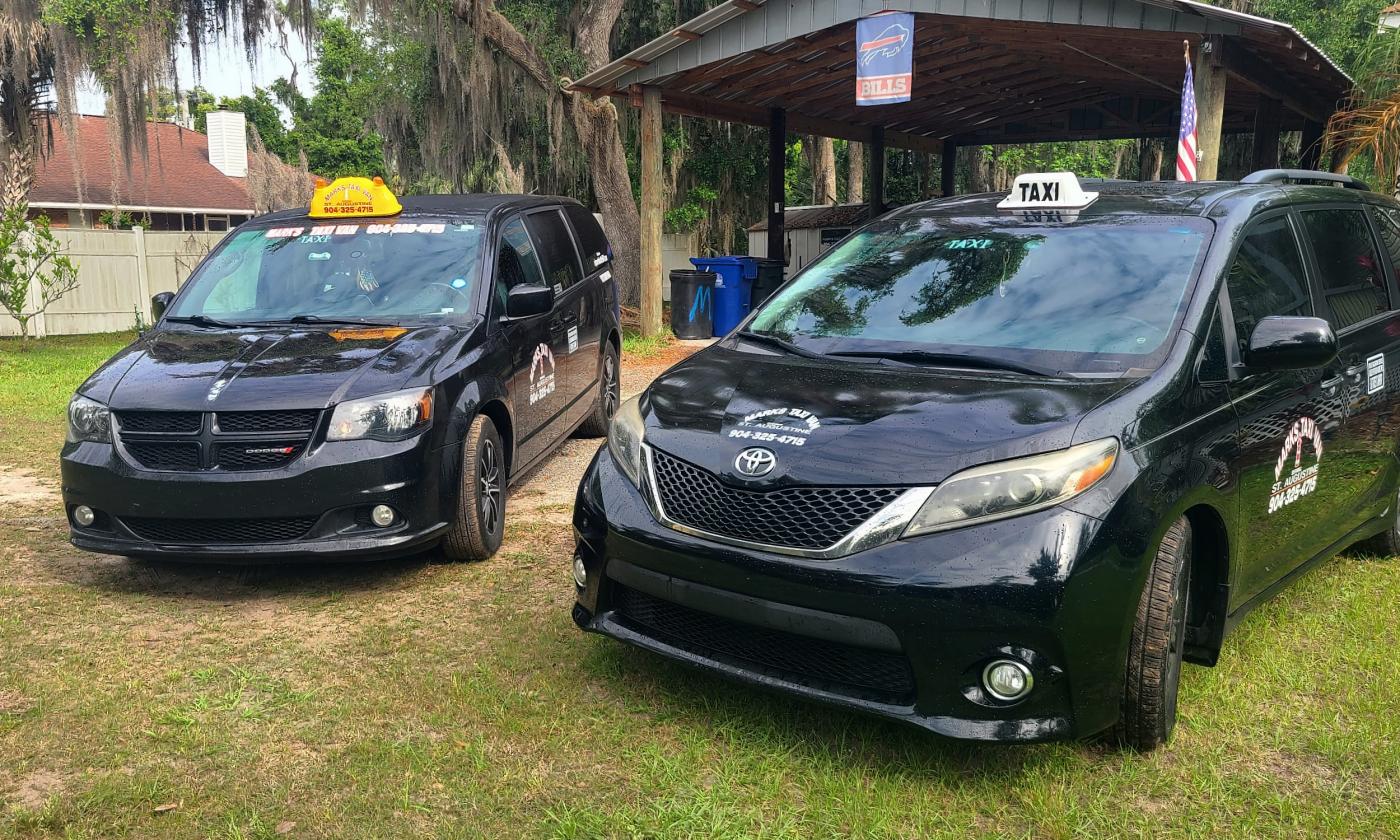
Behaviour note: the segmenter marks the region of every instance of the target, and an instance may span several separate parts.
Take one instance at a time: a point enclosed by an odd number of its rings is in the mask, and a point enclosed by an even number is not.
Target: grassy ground
[[[448,565],[432,555],[386,564],[278,569],[188,568],[82,555],[67,545],[61,516],[53,507],[0,508],[0,837],[826,837],[1046,837],[1143,835],[1177,837],[1400,836],[1400,675],[1392,656],[1400,646],[1400,561],[1348,556],[1328,563],[1244,623],[1215,669],[1188,668],[1183,678],[1180,729],[1169,749],[1139,757],[1084,743],[1004,748],[953,744],[909,729],[736,686],[575,630],[568,617],[568,504],[533,487],[562,481],[548,474],[518,492],[503,554],[481,565]],[[52,478],[67,396],[85,373],[123,341],[106,337],[49,341],[31,351],[0,341],[0,464],[27,465]],[[581,445],[561,461],[574,470],[596,444]]]

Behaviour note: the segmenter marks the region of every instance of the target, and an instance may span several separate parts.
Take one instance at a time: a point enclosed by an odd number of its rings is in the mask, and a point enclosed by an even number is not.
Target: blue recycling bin
[[[715,274],[713,321],[715,336],[726,335],[741,323],[750,311],[753,280],[757,277],[759,262],[758,258],[747,256],[722,256],[718,257],[694,257],[689,260],[698,270]]]

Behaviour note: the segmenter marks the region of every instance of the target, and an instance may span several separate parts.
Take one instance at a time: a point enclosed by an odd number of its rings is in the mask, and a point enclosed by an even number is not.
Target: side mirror
[[[522,284],[514,287],[508,293],[506,305],[506,316],[510,318],[524,318],[548,313],[554,306],[554,291],[549,287],[540,285]]]
[[[174,293],[166,291],[153,295],[151,299],[151,314],[153,323],[161,319],[174,298]]]
[[[1320,367],[1329,363],[1339,354],[1336,336],[1328,322],[1320,318],[1289,316],[1271,316],[1261,319],[1252,332],[1244,359],[1245,364],[1252,370],[1267,371],[1299,370]]]

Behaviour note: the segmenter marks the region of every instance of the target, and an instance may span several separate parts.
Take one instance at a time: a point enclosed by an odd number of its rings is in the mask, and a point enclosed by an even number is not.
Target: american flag
[[[1194,94],[1193,72],[1188,53],[1182,93],[1179,139],[1177,151],[1176,176],[1178,181],[1195,181],[1197,177],[1197,113]]]

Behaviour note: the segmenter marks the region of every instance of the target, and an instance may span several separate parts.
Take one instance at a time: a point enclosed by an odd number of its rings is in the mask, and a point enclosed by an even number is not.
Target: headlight
[[[1087,490],[1111,472],[1118,453],[1118,442],[1112,438],[1079,445],[1060,451],[971,468],[956,474],[939,485],[904,531],[906,537],[1027,513],[1056,505]]]
[[[610,424],[608,439],[609,450],[618,466],[634,485],[640,486],[641,460],[641,446],[643,438],[644,426],[637,396],[620,405]]]
[[[103,442],[111,442],[111,419],[108,407],[81,395],[75,395],[70,401],[68,409],[68,426],[67,441],[72,442],[86,441]]]
[[[404,439],[416,434],[428,425],[432,416],[433,396],[431,388],[404,391],[343,403],[335,407],[327,440],[336,441],[341,440],[372,439],[390,441]]]

